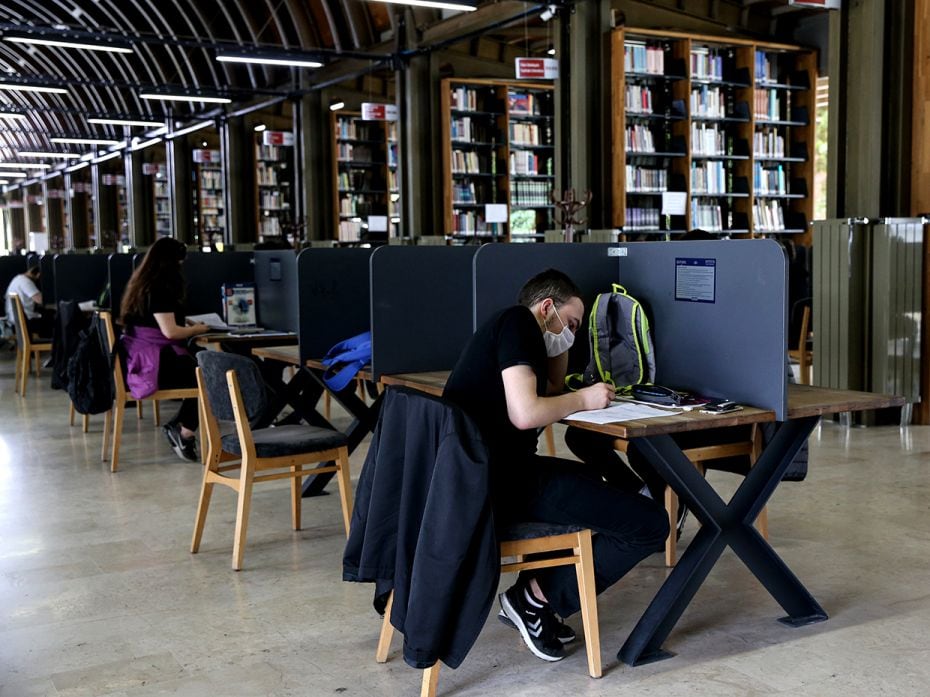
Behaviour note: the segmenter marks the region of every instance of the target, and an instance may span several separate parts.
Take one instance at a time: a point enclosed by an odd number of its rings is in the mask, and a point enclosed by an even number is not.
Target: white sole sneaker
[[[536,657],[549,662],[556,662],[561,660],[566,656],[551,656],[544,653],[537,648],[530,635],[525,623],[519,613],[511,604],[505,592],[500,594],[499,599],[502,608],[504,612],[520,633],[526,645],[529,649]]]

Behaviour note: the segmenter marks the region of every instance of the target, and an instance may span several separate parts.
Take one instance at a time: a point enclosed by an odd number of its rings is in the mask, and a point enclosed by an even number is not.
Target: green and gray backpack
[[[591,357],[587,367],[582,374],[574,374],[566,377],[566,385],[571,389],[602,382],[612,385],[619,392],[627,392],[632,384],[653,383],[655,376],[655,359],[649,321],[641,304],[626,292],[625,287],[613,283],[613,292],[599,294],[594,302],[589,315],[589,338]]]

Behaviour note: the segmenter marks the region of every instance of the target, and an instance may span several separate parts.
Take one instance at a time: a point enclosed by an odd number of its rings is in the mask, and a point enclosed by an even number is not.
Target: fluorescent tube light
[[[112,152],[97,158],[90,161],[93,163],[100,163],[117,158],[122,156],[122,151],[115,151],[117,152]]]
[[[122,141],[111,139],[93,138],[89,137],[85,138],[81,137],[56,137],[50,138],[50,142],[60,144],[75,144],[98,145],[117,145]]]
[[[24,120],[28,117],[24,114],[16,112],[0,111],[0,119],[17,120]]]
[[[0,180],[0,185],[5,185],[10,183],[9,180],[3,179],[4,180]]]
[[[139,139],[133,139],[133,143],[131,146],[131,151],[136,151],[144,149],[157,144],[163,142],[161,138],[153,138],[148,140],[142,141],[137,140]]]
[[[345,108],[345,102],[340,100],[333,103],[328,107],[332,111],[336,111]]]
[[[0,177],[17,178],[27,177],[27,172],[11,171],[0,171]]]
[[[231,99],[224,97],[198,95],[182,94],[151,93],[142,93],[137,96],[143,99],[170,101],[197,102],[225,104],[233,103]]]
[[[322,62],[316,61],[311,59],[281,56],[264,56],[260,54],[251,55],[247,54],[220,54],[216,56],[216,61],[233,63],[267,65],[290,67],[319,68],[323,66]]]
[[[90,161],[85,161],[78,164],[65,168],[64,172],[69,173],[85,168],[90,165]]]
[[[88,124],[108,125],[137,126],[140,127],[159,127],[164,125],[162,122],[141,120],[112,118],[95,117],[86,119]]]
[[[384,3],[426,7],[463,11],[473,11],[477,9],[476,1],[462,0],[449,0],[445,1],[439,0],[376,0]]]
[[[44,151],[18,151],[17,155],[21,157],[44,158],[76,159],[77,159],[81,156],[75,153]]]
[[[103,43],[96,43],[76,41],[72,41],[64,39],[47,38],[28,36],[8,36],[3,39],[9,42],[22,44],[50,46],[116,53],[133,53],[133,49],[128,47]]]
[[[40,85],[34,85],[14,83],[0,83],[0,90],[16,91],[23,92],[51,93],[58,94],[67,94],[67,90],[63,88]]]
[[[214,121],[210,120],[196,123],[181,129],[170,133],[165,136],[169,139],[172,139],[198,131],[214,125]]]
[[[36,169],[47,169],[52,166],[47,164],[27,163],[18,163],[0,162],[0,168]]]
[[[257,132],[262,132],[266,130],[267,126],[264,124],[259,124],[254,127],[254,131]]]

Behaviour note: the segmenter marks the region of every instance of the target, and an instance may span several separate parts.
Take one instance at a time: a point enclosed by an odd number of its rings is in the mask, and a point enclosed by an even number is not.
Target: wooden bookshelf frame
[[[736,232],[743,227],[729,228],[735,237],[758,237],[773,234],[791,236],[796,243],[811,245],[810,224],[813,217],[813,191],[817,52],[813,49],[795,45],[673,31],[618,27],[611,34],[612,179],[611,186],[613,226],[627,228],[626,214],[628,199],[626,180],[627,151],[625,146],[627,122],[624,47],[627,39],[670,43],[671,58],[684,59],[685,73],[684,79],[674,81],[671,88],[672,98],[685,101],[685,119],[669,121],[666,127],[675,136],[685,141],[685,157],[674,158],[665,166],[671,183],[672,175],[684,176],[687,199],[685,222],[687,230],[693,229],[692,210],[692,181],[693,145],[690,141],[691,126],[696,120],[691,113],[690,98],[692,83],[690,56],[692,47],[699,45],[733,50],[736,69],[748,70],[749,84],[743,85],[729,84],[735,102],[746,102],[749,108],[749,121],[731,123],[728,132],[748,146],[748,159],[733,159],[729,170],[735,178],[745,178],[748,184],[748,196],[730,197],[728,206],[741,219],[745,216],[747,233]],[[756,50],[792,55],[791,74],[806,74],[808,88],[783,88],[791,97],[791,109],[806,108],[808,122],[803,125],[777,125],[785,139],[786,157],[791,158],[792,149],[804,144],[807,153],[804,162],[785,159],[787,184],[804,182],[804,197],[785,198],[782,208],[786,215],[803,218],[806,226],[799,232],[775,232],[757,229],[752,220],[755,200],[778,197],[758,196],[753,183],[755,164],[764,160],[756,157],[753,139],[757,126],[754,98],[755,90],[767,88],[757,82],[754,69]],[[639,234],[641,230],[631,230],[629,234]],[[649,232],[660,233],[667,231],[656,229]],[[717,234],[731,234],[727,229]]]

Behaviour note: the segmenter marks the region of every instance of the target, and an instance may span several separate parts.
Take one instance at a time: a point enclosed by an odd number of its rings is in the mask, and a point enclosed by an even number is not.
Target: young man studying
[[[646,497],[621,491],[603,482],[598,469],[576,461],[536,455],[538,430],[579,410],[604,408],[610,404],[615,393],[609,385],[596,384],[574,392],[562,393],[570,348],[585,314],[578,287],[564,273],[550,268],[529,280],[521,290],[517,304],[495,314],[477,330],[464,349],[445,387],[444,397],[462,408],[477,423],[490,454],[492,504],[498,527],[512,521],[536,521],[585,526],[592,530],[597,593],[609,588],[645,557],[662,549],[670,528],[663,507]],[[570,565],[521,573],[515,585],[500,595],[502,613],[520,632],[531,653],[546,661],[558,661],[564,657],[563,644],[574,639],[574,632],[559,620],[580,610],[575,572]]]

